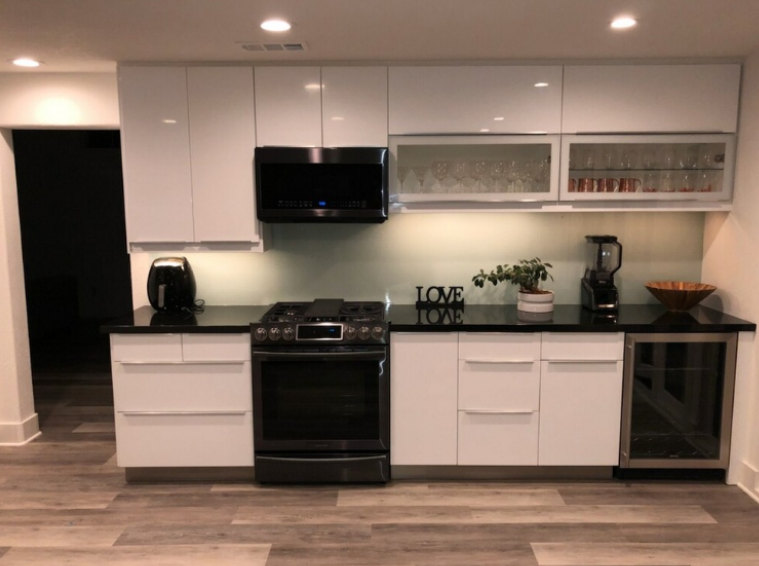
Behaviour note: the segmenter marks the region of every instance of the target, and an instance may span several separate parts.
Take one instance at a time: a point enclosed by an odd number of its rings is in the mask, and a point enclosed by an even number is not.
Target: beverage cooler
[[[685,333],[633,334],[626,336],[625,353],[620,468],[727,469],[729,456],[737,343],[737,333]]]

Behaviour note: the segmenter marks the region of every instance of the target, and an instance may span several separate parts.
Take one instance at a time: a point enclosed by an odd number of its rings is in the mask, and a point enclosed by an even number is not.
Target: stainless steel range
[[[389,363],[388,328],[384,318],[384,304],[380,302],[348,302],[341,299],[318,299],[309,303],[276,303],[259,322],[251,325],[254,422],[254,441],[256,478],[261,482],[303,483],[316,482],[385,482],[389,480]]]

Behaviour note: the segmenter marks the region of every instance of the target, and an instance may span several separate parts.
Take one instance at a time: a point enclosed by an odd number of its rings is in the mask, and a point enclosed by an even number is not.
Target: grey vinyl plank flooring
[[[428,546],[422,543],[412,545],[384,544],[319,546],[307,545],[273,544],[266,566],[461,566],[465,565],[488,566],[538,566],[537,561],[528,543],[511,542],[503,544],[497,549],[472,548],[464,544],[458,547],[438,548]]]
[[[489,507],[472,508],[473,522],[522,523],[643,523],[655,529],[662,524],[697,524],[702,523],[713,524],[717,521],[699,505],[676,506],[614,505],[566,505],[562,506]]]
[[[99,527],[95,526],[79,527],[68,526],[60,527],[45,526],[32,528],[15,526],[1,526],[0,531],[0,546],[15,547],[19,546],[30,547],[108,547],[112,546],[124,531],[124,527]]]
[[[346,545],[369,542],[372,535],[372,526],[367,524],[290,524],[224,525],[211,526],[203,525],[182,525],[166,526],[158,524],[147,524],[142,526],[127,527],[115,543],[118,546],[145,546],[191,544],[241,544],[298,543],[329,546],[334,545]]]
[[[290,492],[283,491],[190,493],[141,493],[137,491],[121,492],[107,507],[111,509],[165,507],[180,506],[184,507],[253,506],[265,506],[314,505],[335,506],[338,498],[337,490],[309,492],[302,490],[297,490]]]
[[[183,546],[78,548],[45,548],[13,547],[0,560],[1,566],[59,566],[64,565],[87,566],[143,566],[147,565],[172,566],[202,565],[207,566],[266,566],[270,545],[222,546],[181,545]]]
[[[406,544],[410,546],[421,543],[426,547],[433,547],[457,549],[462,546],[495,550],[502,547],[509,548],[515,541],[528,542],[628,542],[617,525],[579,524],[440,524],[433,525],[415,524],[399,525],[395,524],[373,525],[372,540],[390,545]]]
[[[98,382],[88,398],[86,382],[69,386],[57,382],[38,406],[43,435],[24,447],[0,448],[0,566],[102,566],[171,566],[181,564],[275,566],[724,566],[759,566],[759,505],[739,489],[718,482],[590,481],[394,481],[382,486],[348,485],[284,486],[250,483],[163,482],[127,484],[116,461],[110,388]]]
[[[115,526],[124,528],[144,525],[148,519],[143,508],[131,508],[118,510],[98,509],[28,509],[5,510],[0,513],[0,528],[7,526],[24,526],[28,527],[53,526],[69,527],[84,526]],[[188,507],[150,508],[149,521],[164,526],[172,525],[181,526],[203,525],[207,526],[232,524],[237,508],[232,506],[225,507]]]
[[[412,523],[434,524],[439,523],[464,523],[473,521],[471,508],[464,506],[404,506],[386,507],[374,506],[330,507],[295,506],[279,507],[258,507],[240,506],[234,516],[233,524],[255,524],[268,523],[303,524],[316,523],[349,524],[357,523],[372,524],[380,524],[393,523],[397,524]]]
[[[635,566],[651,564],[702,566],[756,566],[759,562],[759,543],[627,543],[623,544],[613,543],[579,543],[532,543],[539,566],[577,566],[596,565]]]
[[[341,491],[337,502],[337,506],[397,506],[402,505],[425,506],[488,506],[560,505],[564,503],[557,489],[527,488],[518,487],[509,489],[491,489],[487,488],[478,490],[470,489],[461,491],[453,489],[436,492],[389,492],[381,489]]]

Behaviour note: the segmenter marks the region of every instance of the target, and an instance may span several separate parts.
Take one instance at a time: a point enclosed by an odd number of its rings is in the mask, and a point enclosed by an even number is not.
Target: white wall
[[[398,304],[412,304],[416,299],[415,285],[465,286],[465,302],[491,304],[516,303],[516,289],[509,285],[476,289],[470,279],[482,268],[488,272],[499,263],[512,263],[537,256],[555,266],[552,272],[555,280],[544,285],[555,291],[557,304],[576,304],[580,302],[580,279],[584,272],[585,234],[615,234],[624,246],[623,265],[615,278],[624,303],[656,303],[644,286],[645,281],[660,279],[696,280],[700,278],[703,235],[703,213],[655,212],[649,213],[505,213],[429,214],[397,214],[381,225],[354,224],[350,225],[273,224],[270,250],[264,253],[234,253],[186,254],[197,279],[197,296],[210,304],[266,304],[277,301],[308,300],[319,297],[338,297],[354,300],[386,300]],[[148,304],[146,294],[147,273],[153,259],[165,254],[131,254],[134,306]]]
[[[11,135],[9,130],[0,130],[0,444],[21,444],[35,436],[39,431],[37,416],[34,410],[27,325],[25,296],[15,174]]]
[[[34,406],[30,361],[16,181],[11,128],[119,128],[119,119],[116,74],[74,74],[15,73],[0,75],[0,444],[24,444],[40,433]]]
[[[756,263],[757,251],[759,247],[759,144],[759,50],[746,61],[744,69],[733,209],[730,213],[710,213],[706,215],[702,280],[715,285],[720,289],[704,303],[722,309],[731,314],[752,321],[759,321],[759,268]],[[743,369],[737,377],[733,445],[731,451],[731,476],[759,501],[759,385],[757,378],[757,361],[759,357],[759,344],[756,340],[743,338],[739,353],[739,364]]]
[[[0,127],[17,128],[119,128],[119,118],[116,75],[101,73],[84,74],[76,73],[0,73]]]

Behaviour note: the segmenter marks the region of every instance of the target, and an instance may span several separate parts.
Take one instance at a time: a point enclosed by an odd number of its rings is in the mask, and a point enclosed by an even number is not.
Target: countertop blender
[[[614,235],[586,235],[586,263],[585,274],[581,281],[582,306],[593,311],[616,311],[619,307],[619,295],[618,290],[615,286],[613,276],[621,268],[622,252],[622,246]]]

